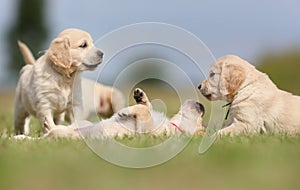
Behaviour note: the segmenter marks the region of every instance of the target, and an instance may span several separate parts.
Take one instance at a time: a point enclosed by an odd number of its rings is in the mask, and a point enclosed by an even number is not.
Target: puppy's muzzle
[[[207,89],[206,85],[201,85],[204,83],[201,83],[198,87],[199,90],[203,96],[204,96],[209,100],[211,100],[212,96],[212,94],[210,93],[208,93],[208,87]]]
[[[92,58],[95,60],[91,62],[95,62],[93,63],[95,64],[87,63],[91,61],[81,63],[89,70],[93,70],[96,69],[97,66],[102,63],[103,58],[104,54],[103,52],[98,49],[97,49],[94,54],[97,57]]]

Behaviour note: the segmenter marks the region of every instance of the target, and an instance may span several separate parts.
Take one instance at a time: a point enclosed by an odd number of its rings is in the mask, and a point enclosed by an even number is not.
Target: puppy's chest
[[[63,85],[54,84],[53,83],[51,88],[44,88],[44,89],[40,91],[40,96],[42,97],[42,101],[41,102],[44,106],[49,105],[52,109],[54,112],[59,113],[66,111],[68,104],[72,99],[72,91],[71,87]]]
[[[56,100],[55,100],[56,102],[56,106],[57,104],[58,111],[64,111],[67,107],[69,102],[71,102],[72,97],[71,95],[72,91],[71,93],[71,88],[66,87],[64,88],[60,88],[57,94],[56,93],[57,97]]]
[[[66,111],[68,104],[72,99],[72,94],[73,80],[65,77],[59,74],[50,67],[49,64],[36,64],[34,68],[34,73],[32,77],[33,85],[33,92],[37,98],[36,97],[37,102],[36,103],[43,107],[50,107],[54,112],[59,113]]]

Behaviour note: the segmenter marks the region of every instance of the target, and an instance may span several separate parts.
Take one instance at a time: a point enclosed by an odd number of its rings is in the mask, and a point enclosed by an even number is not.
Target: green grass
[[[0,179],[1,189],[106,189],[219,189],[300,189],[299,173],[300,163],[300,137],[272,136],[258,136],[254,137],[219,138],[214,145],[202,156],[197,153],[201,137],[194,138],[184,151],[166,163],[155,167],[144,169],[127,169],[110,164],[97,156],[87,147],[83,141],[72,141],[64,139],[49,139],[37,141],[13,141],[6,139],[0,139]]]
[[[124,190],[141,189],[218,189],[269,189],[273,190],[280,189],[299,189],[300,165],[300,136],[289,137],[285,136],[255,136],[253,137],[237,137],[233,138],[225,137],[217,140],[213,146],[204,154],[198,154],[198,147],[201,141],[201,137],[193,138],[187,147],[173,159],[159,166],[143,169],[131,169],[119,167],[107,162],[92,152],[83,140],[52,139],[16,141],[5,138],[0,138],[0,188],[14,190],[21,189],[25,190],[38,189],[54,189],[61,190],[70,189],[74,190],[85,189],[120,189]],[[8,107],[0,108],[0,132],[12,133],[12,109],[6,109],[13,104],[6,101]],[[124,144],[136,147],[150,146],[162,140],[158,138],[134,137],[123,140]],[[38,123],[34,120],[35,134],[38,134]]]

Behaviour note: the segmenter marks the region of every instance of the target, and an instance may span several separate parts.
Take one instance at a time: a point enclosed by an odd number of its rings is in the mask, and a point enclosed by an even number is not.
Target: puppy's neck
[[[175,115],[170,119],[170,123],[173,123],[179,126],[181,126],[183,121],[186,120],[186,119],[182,113],[180,112]]]
[[[62,67],[55,64],[47,57],[46,56],[47,61],[46,61],[53,70],[54,71],[59,75],[63,76],[66,79],[71,79],[69,80],[73,81],[75,77],[79,72],[78,72],[72,67],[68,69],[64,68],[62,68]]]
[[[268,84],[268,88],[274,89],[275,90],[277,89],[276,85],[272,82],[266,74],[261,72],[257,70],[251,70],[254,72],[250,72],[246,78],[246,79],[239,89],[238,89],[236,93],[230,100],[228,99],[227,101],[232,103],[233,108],[234,106],[235,105],[241,103],[239,102],[243,102],[246,100],[256,96],[252,96],[257,92],[253,90],[253,86],[255,86],[258,84],[262,83],[262,81],[264,81],[263,83]],[[252,80],[247,80],[250,79]]]
[[[202,119],[200,115],[199,114],[199,118],[189,118],[184,115],[184,113],[180,112],[179,112],[170,119],[170,124],[172,129],[175,130],[174,124],[180,128],[184,133],[193,134],[196,129],[196,128],[201,127],[202,129]]]

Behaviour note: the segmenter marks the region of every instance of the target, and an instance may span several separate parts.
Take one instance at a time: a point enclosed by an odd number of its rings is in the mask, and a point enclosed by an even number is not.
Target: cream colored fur
[[[80,113],[84,114],[79,117],[82,119],[87,119],[91,116],[98,114],[103,117],[111,117],[115,113],[125,106],[125,100],[124,96],[122,92],[116,88],[104,85],[83,77],[82,76],[81,82],[82,92],[82,96],[83,112]],[[36,61],[29,48],[22,42],[18,41],[19,46],[25,62],[27,64],[34,64]],[[93,96],[90,95],[93,94]]]
[[[174,117],[169,120],[164,114],[153,110],[151,104],[146,95],[141,89],[136,89],[134,93],[134,97],[138,105],[135,105],[122,109],[111,117],[96,124],[90,124],[89,126],[83,125],[86,127],[78,126],[77,130],[72,127],[58,127],[48,132],[44,137],[63,137],[78,138],[81,136],[85,138],[89,138],[118,137],[131,136],[135,134],[150,134],[159,136],[160,135],[165,135],[169,136],[177,133],[181,133],[172,123],[181,128],[186,135],[192,135],[204,131],[202,124],[202,117],[204,113],[204,106],[193,100],[188,100],[184,102],[179,111]]]
[[[201,93],[210,100],[224,100],[230,102],[232,105],[230,111],[230,117],[232,121],[227,127],[219,131],[219,134],[224,135],[237,135],[242,134],[246,135],[264,133],[280,133],[295,134],[300,132],[300,97],[279,89],[277,87],[266,74],[259,71],[251,64],[237,56],[231,55],[227,55],[219,59],[211,66],[208,78],[202,82],[201,86],[199,86]]]
[[[73,112],[79,112],[82,110],[81,93],[81,82],[80,73],[86,70],[94,70],[102,61],[103,53],[94,46],[92,38],[87,32],[77,29],[67,29],[62,32],[52,41],[50,46],[46,53],[42,56],[34,63],[34,58],[25,44],[18,42],[25,61],[27,64],[22,68],[16,91],[14,114],[14,125],[16,134],[29,134],[29,126],[25,125],[25,121],[31,114],[37,117],[44,132],[48,131],[60,123],[63,113],[66,113],[72,122],[74,121]]]

